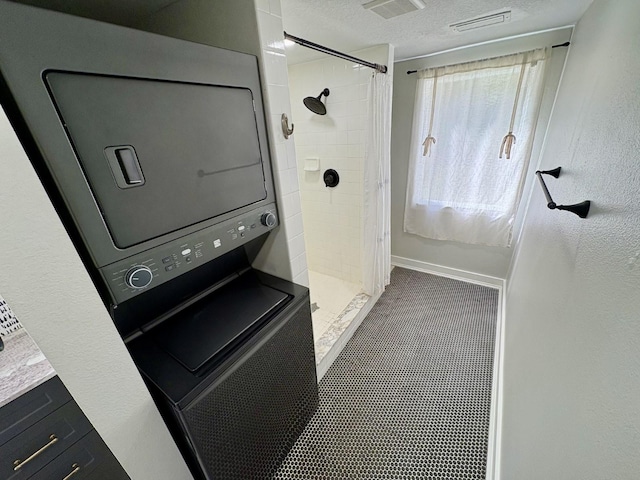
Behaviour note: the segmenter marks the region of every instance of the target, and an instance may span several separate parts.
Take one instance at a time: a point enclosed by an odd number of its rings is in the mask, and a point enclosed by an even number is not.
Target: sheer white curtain
[[[365,146],[364,169],[364,194],[363,213],[364,217],[363,284],[364,292],[372,296],[382,293],[390,279],[390,147],[391,125],[391,88],[392,80],[389,75],[375,72],[370,80],[368,90],[368,124]]]
[[[542,95],[549,48],[509,56],[425,70],[418,72],[409,174],[404,223],[404,231],[429,238],[487,245],[510,246],[513,223],[529,162]]]

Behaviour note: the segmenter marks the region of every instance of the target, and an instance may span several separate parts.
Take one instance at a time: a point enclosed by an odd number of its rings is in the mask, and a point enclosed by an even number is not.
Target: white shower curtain
[[[363,289],[368,295],[375,296],[382,293],[390,280],[390,151],[391,125],[391,93],[392,79],[390,75],[375,72],[370,80],[368,90],[368,126],[365,146],[364,169],[364,203],[363,208],[364,222],[363,275]]]

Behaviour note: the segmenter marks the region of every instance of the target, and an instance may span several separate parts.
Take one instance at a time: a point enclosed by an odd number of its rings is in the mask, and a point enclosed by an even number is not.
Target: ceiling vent
[[[481,16],[448,25],[452,30],[458,33],[499,24],[510,22],[511,18],[511,10],[507,10],[496,13]]]
[[[369,10],[386,19],[390,19],[407,13],[425,8],[425,4],[420,0],[374,0],[362,5],[365,9]]]

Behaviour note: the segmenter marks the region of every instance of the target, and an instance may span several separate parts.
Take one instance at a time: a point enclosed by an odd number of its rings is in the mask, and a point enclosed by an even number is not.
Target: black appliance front
[[[165,351],[191,372],[197,372],[209,362],[217,358],[227,351],[272,312],[289,300],[289,295],[259,283],[250,275],[245,273],[233,281],[221,287],[216,293],[184,309],[152,330],[149,334],[154,342],[161,346]]]
[[[273,472],[317,405],[317,390],[308,289],[253,271],[244,247],[258,245],[278,225],[257,57],[0,0],[0,100],[95,282],[116,325],[196,478],[263,478]]]
[[[0,0],[0,100],[74,241],[106,303],[118,304],[173,279],[266,233],[278,225],[258,59],[249,55]]]
[[[114,243],[121,250],[267,199],[267,194],[252,92],[246,88],[62,72],[47,72],[45,78],[62,121],[75,148],[78,158]]]
[[[262,479],[271,478],[317,407],[318,400],[309,296],[306,288],[248,269],[228,283],[166,320],[160,325],[130,341],[127,346],[143,375],[192,472],[197,479]]]

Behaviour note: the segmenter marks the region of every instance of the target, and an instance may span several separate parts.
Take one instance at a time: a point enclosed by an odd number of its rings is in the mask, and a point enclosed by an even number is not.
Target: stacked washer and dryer
[[[196,479],[263,478],[273,475],[318,405],[317,388],[308,289],[252,269],[251,262],[278,221],[257,59],[253,56],[192,43],[0,0],[0,93],[3,106],[85,264],[115,324]]]

